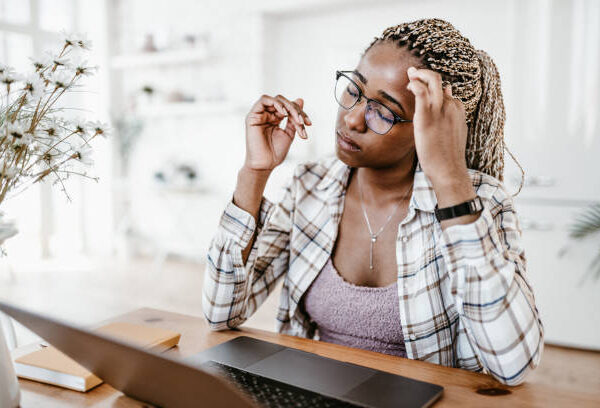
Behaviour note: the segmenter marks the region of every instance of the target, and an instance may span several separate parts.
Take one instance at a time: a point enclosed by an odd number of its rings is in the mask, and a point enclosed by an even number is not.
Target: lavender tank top
[[[400,322],[399,303],[397,282],[385,287],[376,287],[358,286],[344,280],[335,268],[330,258],[322,270],[306,292],[304,300],[304,306],[307,313],[316,324],[322,341],[394,355],[406,357],[406,352]]]

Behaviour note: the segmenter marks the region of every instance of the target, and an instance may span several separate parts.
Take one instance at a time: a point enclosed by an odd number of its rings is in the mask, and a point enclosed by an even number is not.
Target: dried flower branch
[[[75,166],[89,166],[93,165],[91,141],[99,136],[106,137],[111,132],[107,125],[99,121],[90,122],[82,118],[68,119],[62,115],[64,109],[56,107],[57,101],[64,95],[78,86],[81,79],[94,74],[98,68],[89,64],[82,56],[91,49],[91,42],[84,35],[63,33],[64,40],[59,54],[45,53],[42,58],[31,58],[33,72],[26,76],[21,76],[8,66],[0,65],[0,206],[9,194],[21,192],[33,184],[49,178],[53,185],[59,184],[69,199],[63,182],[72,175],[98,180],[94,177],[88,176],[86,172],[77,170]]]

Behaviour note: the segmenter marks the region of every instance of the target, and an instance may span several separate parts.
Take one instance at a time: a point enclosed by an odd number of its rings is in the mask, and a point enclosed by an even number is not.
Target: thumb
[[[302,98],[298,98],[293,102],[295,102],[302,108],[303,108],[303,104],[304,102]]]

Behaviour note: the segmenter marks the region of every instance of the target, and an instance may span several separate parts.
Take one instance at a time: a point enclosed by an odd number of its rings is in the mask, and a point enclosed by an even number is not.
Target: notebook
[[[23,355],[15,359],[15,370],[19,377],[59,386],[78,391],[85,392],[101,384],[102,380],[53,347],[41,343],[38,350]],[[153,351],[164,351],[178,344],[181,335],[176,332],[160,328],[121,322],[117,322],[99,327],[96,331]]]

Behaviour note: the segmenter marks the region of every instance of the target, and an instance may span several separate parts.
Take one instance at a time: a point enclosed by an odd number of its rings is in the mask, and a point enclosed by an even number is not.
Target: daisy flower
[[[91,166],[94,162],[91,156],[92,154],[92,150],[90,146],[86,143],[80,143],[80,144],[72,146],[72,151],[71,158],[75,159],[83,164],[87,166]]]
[[[68,66],[73,70],[75,75],[89,76],[93,75],[98,68],[97,66],[92,66],[88,65],[87,60],[83,60],[80,56],[74,58],[72,62]]]
[[[51,137],[57,137],[61,134],[63,130],[63,126],[62,125],[58,120],[54,119],[52,120],[47,122],[41,125],[42,132]]]
[[[46,51],[43,58],[44,64],[44,65],[48,66],[52,66],[51,65],[56,67],[61,66],[65,66],[70,62],[69,58],[47,51]]]
[[[0,82],[4,83],[6,85],[10,85],[20,79],[20,76],[15,72],[13,68],[5,65],[1,66],[0,67]]]
[[[88,122],[83,118],[77,117],[79,118],[76,118],[69,124],[72,129],[72,132],[81,136],[86,136],[88,133]]]
[[[98,121],[88,122],[88,128],[91,134],[94,135],[102,135],[100,136],[106,137],[110,134],[111,130],[106,123],[105,123]]]
[[[29,75],[24,81],[24,85],[23,89],[26,93],[26,95],[36,101],[43,96],[45,89],[45,84],[38,74],[34,73]]]
[[[74,33],[68,33],[64,31],[60,31],[64,38],[65,45],[85,50],[91,50],[92,45],[92,41],[88,39],[86,34],[73,32]]]
[[[57,88],[61,88],[65,89],[69,88],[72,84],[72,79],[69,75],[62,71],[56,71],[49,74],[47,79]]]

